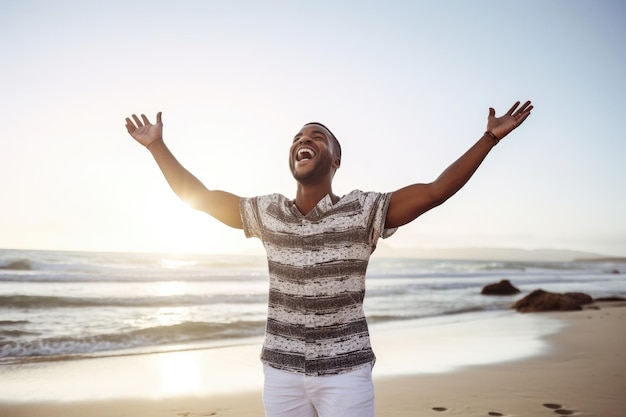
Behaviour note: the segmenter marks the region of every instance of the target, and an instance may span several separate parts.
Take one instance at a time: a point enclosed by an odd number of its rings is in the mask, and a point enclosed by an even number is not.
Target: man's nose
[[[302,144],[307,142],[311,142],[311,138],[307,136],[301,136],[298,141],[299,144]]]

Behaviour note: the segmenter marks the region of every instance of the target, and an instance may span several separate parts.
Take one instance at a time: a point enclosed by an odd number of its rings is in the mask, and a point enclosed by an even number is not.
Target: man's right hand
[[[158,112],[156,116],[156,124],[151,124],[147,117],[143,114],[141,115],[141,119],[135,114],[131,115],[133,120],[126,118],[126,127],[130,135],[138,142],[144,146],[147,147],[156,141],[163,141],[162,131],[163,133],[163,125],[161,117],[162,112]]]

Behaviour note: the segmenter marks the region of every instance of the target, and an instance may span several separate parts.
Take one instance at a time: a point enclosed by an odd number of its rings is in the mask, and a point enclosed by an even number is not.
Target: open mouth
[[[315,151],[311,148],[304,146],[300,148],[299,148],[296,154],[296,158],[295,158],[297,162],[306,161],[312,159],[316,155]]]

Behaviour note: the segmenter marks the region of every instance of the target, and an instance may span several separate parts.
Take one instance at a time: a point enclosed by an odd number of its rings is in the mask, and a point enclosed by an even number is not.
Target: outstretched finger
[[[531,101],[527,101],[520,107],[519,112],[519,113],[528,112],[531,110],[532,110],[533,106],[531,105]]]
[[[136,129],[135,125],[133,123],[130,119],[131,118],[127,118],[125,119],[126,123],[126,127],[128,132],[131,133]]]
[[[141,115],[143,121],[146,126],[147,126],[151,124],[148,119],[146,115],[144,114]]]
[[[512,115],[516,108],[519,106],[520,102],[521,101],[517,101],[510,109],[506,114],[508,115]]]
[[[157,124],[162,124],[162,112],[158,112],[156,116],[157,122]]]
[[[518,114],[516,115],[517,121],[517,126],[524,122],[524,121],[531,113],[531,109],[532,111],[533,107],[531,104],[530,106],[530,101],[527,101],[520,109]]]
[[[126,131],[127,129],[129,134],[130,132],[131,136],[135,130],[135,125],[131,122],[129,118],[126,118]]]
[[[135,122],[136,126],[139,127],[143,126],[143,124],[137,115],[133,114],[132,117]]]
[[[526,112],[521,114],[521,115],[517,121],[516,124],[516,126],[518,126],[522,124],[530,114],[530,111],[528,111]]]

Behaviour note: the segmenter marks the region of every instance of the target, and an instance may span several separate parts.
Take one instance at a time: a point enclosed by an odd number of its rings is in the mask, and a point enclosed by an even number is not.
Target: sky
[[[335,177],[333,191],[340,196],[354,189],[391,192],[412,183],[432,181],[482,135],[490,106],[501,116],[516,101],[532,100],[535,109],[525,123],[496,146],[468,184],[449,201],[402,228],[385,243],[393,248],[548,248],[587,251],[609,256],[626,256],[626,147],[623,110],[626,93],[626,6],[621,1],[529,0],[524,2],[466,1],[120,1],[115,2],[0,0],[0,249],[23,249],[236,253],[259,250],[260,243],[183,204],[170,190],[150,154],[126,133],[124,117],[144,113],[154,122],[156,112],[163,111],[164,139],[177,158],[210,189],[222,189],[244,197],[277,192],[294,198],[296,185],[288,170],[288,150],[293,137],[305,122],[321,121],[337,135],[343,147],[342,165]]]

